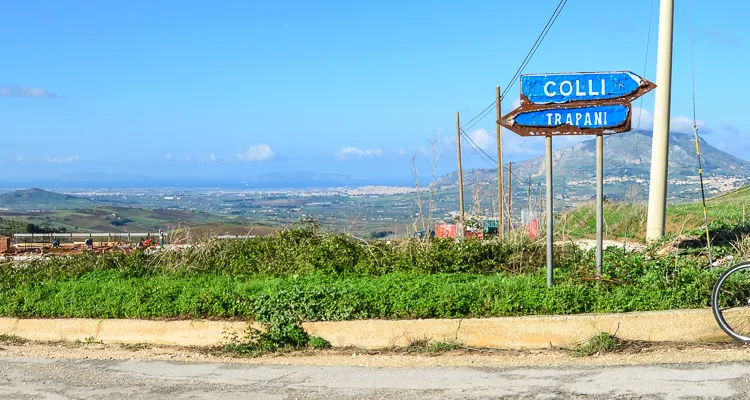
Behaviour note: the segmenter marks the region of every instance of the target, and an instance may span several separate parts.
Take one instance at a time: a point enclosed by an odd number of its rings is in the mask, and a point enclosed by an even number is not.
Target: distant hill
[[[29,189],[19,190],[0,194],[0,208],[5,208],[11,210],[43,210],[72,209],[84,207],[89,207],[94,203],[90,199],[47,191],[42,189],[34,188]]]
[[[612,199],[623,199],[628,188],[633,185],[642,189],[646,187],[650,175],[651,137],[650,133],[631,132],[604,137],[604,175],[611,180],[604,185],[607,196]],[[573,197],[578,201],[588,200],[594,194],[595,164],[596,160],[595,143],[593,139],[553,152],[553,173],[556,197]],[[669,163],[670,195],[671,201],[690,200],[698,198],[697,184],[698,166],[693,135],[670,133]],[[750,163],[713,147],[702,138],[701,151],[705,175],[710,194],[719,194],[742,186],[750,182]],[[524,182],[530,177],[533,184],[539,184],[545,180],[545,157],[541,156],[513,164],[513,173]],[[496,184],[496,169],[477,169],[464,171],[464,183],[469,186],[478,181]],[[437,183],[441,186],[453,186],[457,184],[457,174],[453,172],[439,177]],[[513,183],[521,192],[521,182],[517,181]]]

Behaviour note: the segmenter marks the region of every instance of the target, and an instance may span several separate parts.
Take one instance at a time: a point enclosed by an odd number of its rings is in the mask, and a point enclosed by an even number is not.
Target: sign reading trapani
[[[609,134],[629,131],[631,127],[631,111],[630,102],[656,87],[653,83],[631,72],[618,72],[531,74],[521,76],[521,106],[501,118],[498,123],[522,136],[582,135],[595,134]]]
[[[504,125],[520,135],[529,136],[564,135],[583,135],[590,134],[594,131],[603,134],[616,133],[618,129],[630,126],[631,111],[629,107],[619,104],[597,106],[562,108],[551,109],[547,108],[535,110],[531,109],[525,111],[521,107],[503,118],[513,124],[512,126]]]

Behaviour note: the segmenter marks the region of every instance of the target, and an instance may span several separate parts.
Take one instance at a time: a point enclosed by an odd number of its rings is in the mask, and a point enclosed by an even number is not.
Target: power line
[[[501,99],[503,99],[513,83],[523,71],[530,61],[547,35],[567,3],[568,0],[560,0],[552,14],[524,59],[505,88],[501,95]],[[465,123],[462,129],[469,130],[483,120],[488,115],[492,107],[496,105],[496,101],[494,101],[477,115]]]
[[[470,124],[479,117],[484,114],[485,114],[490,110],[496,105],[496,101],[494,101],[482,111],[470,120],[463,124],[465,125],[469,125]],[[471,128],[466,128],[469,129]]]
[[[468,139],[472,145],[472,147],[482,158],[493,166],[498,164],[497,160],[494,159],[479,146],[475,143],[471,137],[461,128],[461,131],[462,135]],[[483,158],[486,157],[487,159]]]
[[[557,6],[548,20],[545,26],[527,55],[512,78],[506,86],[506,87],[502,94],[501,98],[504,98],[512,84],[523,71],[523,70],[528,64],[549,31],[564,7],[567,3],[568,0],[560,0]]]
[[[479,146],[473,140],[462,128],[461,130],[462,135],[471,143],[473,149],[479,154],[482,159],[492,166],[497,166],[498,162],[491,156],[487,153]],[[520,182],[525,184],[529,182],[528,178],[525,180],[519,177],[506,166],[502,167],[507,171],[516,179]]]
[[[492,107],[496,105],[496,101],[495,101],[483,111],[473,118],[477,120],[476,121],[470,125],[467,122],[467,125],[469,125],[462,129],[468,130],[472,129],[475,126],[480,122],[488,115],[490,114],[491,108]]]

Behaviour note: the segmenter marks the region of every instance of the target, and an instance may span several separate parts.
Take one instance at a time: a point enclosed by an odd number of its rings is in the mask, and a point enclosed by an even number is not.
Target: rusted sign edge
[[[611,101],[598,101],[576,102],[553,104],[527,104],[519,107],[504,116],[495,122],[521,136],[553,136],[576,135],[606,135],[631,131],[632,125],[632,108],[630,102],[616,101]],[[518,125],[510,121],[521,113],[550,110],[573,109],[600,106],[605,105],[621,105],[627,108],[627,115],[625,120],[621,124],[610,127],[591,128],[583,127],[577,127],[567,124],[563,124],[551,127]]]

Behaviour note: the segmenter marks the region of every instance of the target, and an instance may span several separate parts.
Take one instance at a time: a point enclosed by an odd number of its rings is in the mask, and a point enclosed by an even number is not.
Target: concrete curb
[[[309,334],[323,337],[336,347],[351,346],[366,348],[378,348],[407,345],[410,341],[424,339],[442,341],[455,341],[471,347],[505,348],[518,349],[522,348],[569,347],[582,343],[600,332],[607,332],[625,340],[685,342],[710,342],[725,341],[729,338],[717,325],[710,309],[686,310],[630,313],[551,316],[535,316],[456,320],[368,321],[321,322],[304,323],[303,327]]]
[[[241,338],[245,336],[248,326],[248,322],[213,321],[199,320],[163,321],[112,319],[26,319],[0,318],[0,334],[11,335],[34,341],[51,341],[80,342],[91,341],[110,343],[171,345],[186,346],[209,346],[228,342],[234,337]]]
[[[569,347],[583,342],[601,332],[608,332],[626,340],[689,342],[708,342],[727,341],[728,337],[720,330],[709,309],[611,314],[593,314],[558,316],[535,316],[474,319],[428,320],[378,320],[302,323],[303,328],[310,334],[326,339],[335,347],[381,348],[406,345],[415,340],[455,341],[473,347],[510,348],[543,348],[551,346]],[[230,342],[233,337],[242,338],[247,330],[248,322],[212,321],[199,320],[187,321],[166,321],[103,319],[28,319],[0,318],[0,333],[38,341],[90,341],[116,343],[191,346],[210,346]]]

